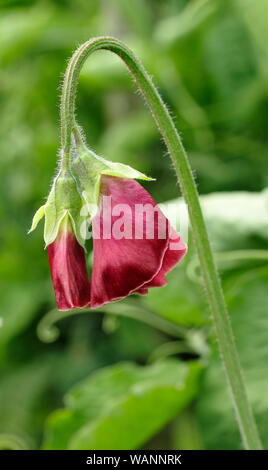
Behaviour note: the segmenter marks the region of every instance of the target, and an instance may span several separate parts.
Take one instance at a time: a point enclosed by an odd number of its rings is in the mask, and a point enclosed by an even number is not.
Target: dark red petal
[[[161,268],[154,278],[150,281],[146,283],[142,286],[142,290],[138,290],[138,294],[139,293],[143,295],[147,293],[145,289],[151,287],[159,287],[163,286],[167,284],[167,280],[165,276],[168,272],[170,272],[175,265],[182,259],[185,254],[187,250],[186,245],[182,241],[171,226],[170,231],[171,239],[169,240],[169,244],[165,253],[163,261]]]
[[[110,234],[105,231],[106,222],[110,225],[103,205],[99,214],[94,217],[92,222],[93,228],[93,250],[94,256],[91,289],[91,307],[95,308],[114,300],[118,300],[134,292],[147,294],[147,288],[159,285],[164,285],[166,281],[164,275],[179,261],[186,251],[186,247],[176,234],[177,240],[180,242],[179,249],[173,252],[170,248],[170,224],[147,191],[139,184],[133,180],[107,176],[102,176],[101,187],[101,196],[111,196],[111,207],[112,211],[118,204],[126,204],[129,208],[129,214],[125,214],[125,221],[127,220],[132,231],[131,237],[118,239],[114,236],[113,230],[116,221],[120,221],[121,214],[113,215],[111,222],[112,229]],[[155,210],[147,214],[147,224],[145,224],[146,214],[140,214],[139,220],[135,222],[135,204],[151,205]],[[148,239],[145,235],[145,230],[148,226],[153,228],[152,238]],[[138,239],[134,237],[136,228],[143,236]],[[162,238],[157,237],[160,230]]]
[[[48,252],[50,268],[55,294],[57,306],[59,310],[69,310],[75,308],[84,307],[90,302],[90,286],[86,266],[84,249],[80,246],[72,232],[62,231],[54,242],[48,246]]]

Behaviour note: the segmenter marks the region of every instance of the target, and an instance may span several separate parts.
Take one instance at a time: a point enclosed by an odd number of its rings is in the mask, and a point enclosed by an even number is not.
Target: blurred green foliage
[[[55,168],[59,142],[58,118],[60,86],[67,60],[76,46],[92,36],[110,34],[122,39],[137,53],[152,76],[175,119],[190,157],[200,192],[207,221],[222,277],[250,396],[265,445],[268,449],[268,401],[264,391],[267,387],[268,340],[267,315],[268,292],[267,287],[268,195],[267,149],[268,59],[267,29],[268,3],[264,0],[111,0],[0,0],[0,95],[1,117],[0,136],[1,170],[0,335],[0,447],[57,448],[182,448],[237,449],[241,446],[212,332],[191,237],[189,253],[184,262],[170,274],[168,287],[153,290],[144,298],[134,297],[96,312],[79,313],[58,322],[61,335],[53,342],[49,343],[44,317],[55,305],[41,230],[27,237],[32,215],[46,197]],[[117,58],[106,52],[99,52],[88,61],[82,70],[77,101],[77,120],[84,127],[90,147],[106,158],[127,163],[157,178],[157,183],[144,183],[159,203],[178,197],[178,188],[161,140],[126,71]],[[46,320],[51,323],[60,319],[54,310]],[[174,200],[174,211],[180,203]]]
[[[133,449],[141,445],[171,419],[196,395],[197,379],[200,368],[199,364],[185,365],[176,360],[167,360],[147,367],[124,363],[101,370],[96,373],[74,388],[64,399],[68,409],[56,411],[49,419],[45,448],[50,449]]]

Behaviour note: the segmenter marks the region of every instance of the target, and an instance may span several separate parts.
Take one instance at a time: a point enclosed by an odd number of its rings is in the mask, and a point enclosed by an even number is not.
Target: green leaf
[[[236,191],[236,192],[217,192],[201,196],[200,200],[214,251],[214,252],[252,247],[254,237],[268,241],[268,190],[264,189],[263,191],[259,192]],[[178,216],[183,210],[183,200],[178,199],[161,204],[161,208],[174,227],[180,228],[178,225]],[[190,252],[185,259],[189,258]]]
[[[218,6],[218,2],[214,0],[196,0],[193,2],[188,3],[184,9],[178,15],[174,15],[159,22],[155,32],[156,39],[161,43],[166,44],[171,44],[179,40],[183,37],[195,31],[214,13]]]
[[[44,418],[44,407],[46,399],[44,393],[51,374],[51,368],[52,362],[48,356],[46,360],[40,358],[31,363],[22,366],[12,367],[10,366],[7,372],[1,373],[0,396],[0,433],[7,435],[14,435],[25,440],[29,444],[31,448],[36,447],[37,443],[38,434]]]
[[[183,264],[177,267],[167,275],[168,284],[165,286],[158,289],[150,289],[147,295],[142,298],[142,303],[148,308],[156,314],[174,323],[187,326],[202,326],[207,320],[207,308],[202,295],[202,291],[200,286],[188,279],[186,272],[185,271],[186,265],[183,261]]]
[[[41,302],[46,300],[48,295],[47,284],[39,282],[35,284],[31,283],[18,284],[14,283],[2,283],[0,291],[1,300],[2,302],[0,316],[1,325],[0,330],[0,348],[3,348],[8,342],[22,331],[33,319],[37,312],[39,306]]]
[[[168,360],[149,366],[143,367],[128,363],[123,363],[100,370],[72,389],[65,398],[66,409],[52,414],[48,420],[46,437],[44,445],[44,449],[57,449],[61,448],[74,449],[136,449],[143,445],[193,399],[198,389],[198,380],[201,369],[200,363],[195,362],[184,364],[176,360]]]
[[[268,317],[267,313],[268,297],[268,269],[266,267],[249,271],[240,276],[229,279],[226,290],[236,341],[244,372],[247,388],[264,444],[268,448],[267,426],[268,416],[268,396],[266,392],[268,385],[267,365],[268,361]],[[198,404],[198,414],[200,426],[206,448],[211,449],[237,449],[242,447],[236,423],[233,414],[231,402],[225,382],[225,377],[219,359],[214,358],[205,376]]]
[[[231,249],[239,249],[252,246],[252,237],[268,240],[268,195],[267,188],[261,192],[248,192],[244,191],[234,192],[216,193],[202,197],[201,202],[215,251],[219,251]]]
[[[268,11],[267,4],[266,0],[258,0],[258,2],[253,2],[249,0],[235,0],[239,8],[241,16],[245,19],[245,26],[247,27],[251,37],[252,37],[252,44],[255,49],[257,59],[259,63],[261,70],[267,74],[267,64],[268,52],[266,36],[267,32],[266,29],[268,18]]]

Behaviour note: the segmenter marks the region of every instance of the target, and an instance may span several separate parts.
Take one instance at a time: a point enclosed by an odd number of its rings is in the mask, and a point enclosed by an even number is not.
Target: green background
[[[219,359],[203,289],[200,284],[198,264],[190,235],[188,256],[169,276],[169,286],[151,291],[145,298],[132,297],[94,312],[75,314],[59,321],[60,335],[51,325],[58,319],[41,228],[27,236],[33,214],[45,199],[55,172],[59,140],[59,100],[61,83],[67,60],[78,45],[93,36],[113,35],[125,41],[141,59],[170,109],[189,155],[200,194],[217,261],[222,277],[249,394],[264,443],[268,449],[268,288],[268,191],[267,153],[268,57],[267,29],[268,3],[264,0],[74,0],[0,0],[0,170],[1,174],[0,225],[0,448],[91,449],[238,449],[242,447]],[[158,202],[177,199],[179,192],[166,151],[152,120],[126,70],[117,58],[108,52],[98,52],[88,60],[81,73],[77,102],[77,120],[84,127],[89,145],[105,158],[129,164],[141,171],[157,178],[157,182],[146,182],[145,186]],[[173,201],[175,211],[179,201]]]

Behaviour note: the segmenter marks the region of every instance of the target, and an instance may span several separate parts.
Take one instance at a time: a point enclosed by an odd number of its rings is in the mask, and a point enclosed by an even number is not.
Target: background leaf
[[[198,379],[201,370],[200,365],[194,363],[187,366],[174,360],[157,363],[153,366],[141,367],[126,363],[107,368],[93,375],[69,392],[65,399],[67,410],[60,410],[50,417],[48,424],[48,430],[44,448],[49,449],[61,448],[80,449],[134,449],[142,445],[192,400],[197,392]]]

